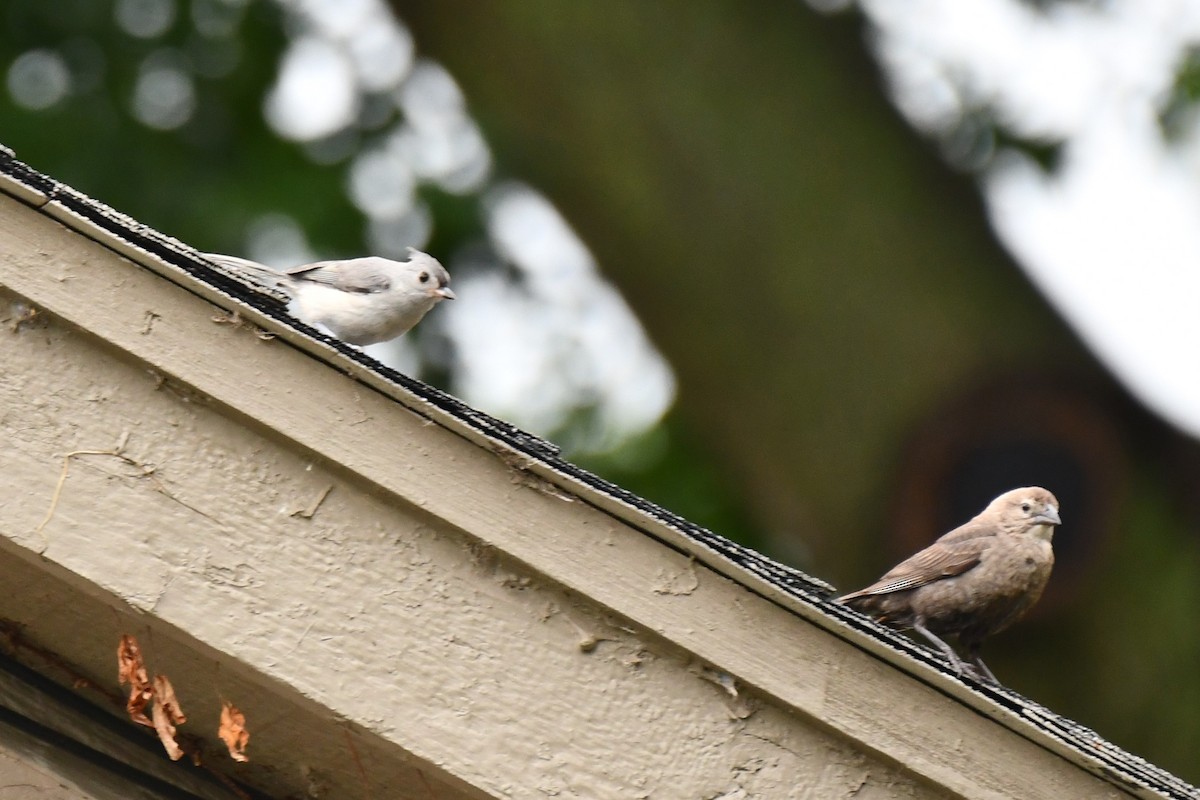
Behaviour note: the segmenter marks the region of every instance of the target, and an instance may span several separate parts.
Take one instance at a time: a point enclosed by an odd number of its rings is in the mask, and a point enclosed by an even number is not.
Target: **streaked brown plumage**
[[[984,639],[1016,622],[1039,598],[1049,578],[1054,559],[1051,544],[1054,527],[1060,524],[1057,500],[1051,492],[1039,487],[1024,487],[998,496],[975,518],[939,538],[933,544],[899,564],[872,585],[836,599],[885,623],[917,630],[944,653],[961,676],[968,669],[940,635],[956,635],[978,676],[997,682],[978,654]]]

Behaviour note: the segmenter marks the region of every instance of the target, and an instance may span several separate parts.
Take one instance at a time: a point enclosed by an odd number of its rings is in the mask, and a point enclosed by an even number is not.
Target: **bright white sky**
[[[1193,112],[1179,140],[1166,144],[1157,122],[1188,49],[1200,46],[1200,3],[1195,0],[1111,0],[1107,2],[1050,2],[1044,12],[1016,0],[860,0],[864,12],[874,25],[876,53],[887,70],[896,104],[913,125],[935,136],[948,133],[964,110],[988,108],[1010,132],[1026,138],[1065,141],[1062,167],[1051,176],[1017,153],[1001,153],[985,170],[981,186],[997,233],[1034,282],[1116,376],[1151,409],[1191,436],[1200,437],[1200,114]]]

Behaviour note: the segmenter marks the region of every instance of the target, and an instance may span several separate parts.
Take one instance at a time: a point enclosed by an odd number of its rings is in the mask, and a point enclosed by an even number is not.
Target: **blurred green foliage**
[[[1159,120],[1165,136],[1169,139],[1177,138],[1194,125],[1200,104],[1200,47],[1192,47],[1179,65],[1174,86],[1164,105]]]
[[[235,34],[217,39],[199,34],[190,18],[191,3],[179,4],[173,24],[161,35],[146,40],[126,33],[116,23],[111,0],[71,0],[49,3],[38,0],[8,0],[2,10],[4,35],[0,37],[0,64],[6,70],[21,53],[44,47],[59,53],[71,69],[71,90],[62,101],[41,111],[17,107],[9,91],[0,93],[0,141],[13,148],[22,160],[159,230],[205,250],[237,252],[249,221],[269,212],[285,212],[300,220],[309,236],[321,249],[361,250],[362,220],[342,191],[343,176],[337,167],[315,165],[298,146],[279,140],[263,122],[262,105],[285,43],[281,11],[274,3],[251,2],[239,10]],[[184,125],[175,130],[157,130],[140,123],[131,112],[140,66],[154,57],[170,57],[189,67],[195,89],[195,111]]]

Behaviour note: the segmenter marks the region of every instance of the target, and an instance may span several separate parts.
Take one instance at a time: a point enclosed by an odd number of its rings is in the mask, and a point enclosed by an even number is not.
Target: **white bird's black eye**
[[[419,276],[419,282],[423,284],[428,282],[430,276],[428,272],[422,271]]]
[[[1028,513],[1031,509],[1030,503],[1026,502],[1027,503],[1022,503],[1021,508],[1024,513]]]

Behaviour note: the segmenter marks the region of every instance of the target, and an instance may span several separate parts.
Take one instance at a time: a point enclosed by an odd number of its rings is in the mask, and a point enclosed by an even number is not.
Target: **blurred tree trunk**
[[[863,550],[883,524],[890,481],[903,441],[921,416],[977,376],[1018,366],[1033,352],[1040,362],[1090,363],[994,241],[971,182],[951,174],[888,107],[857,16],[821,17],[796,0],[742,3],[707,0],[584,3],[538,0],[479,3],[469,0],[394,0],[398,13],[413,29],[421,51],[443,62],[461,83],[500,158],[500,170],[528,178],[558,204],[623,292],[676,370],[680,381],[679,412],[726,466],[725,478],[745,497],[772,538],[771,550],[830,575]]]

